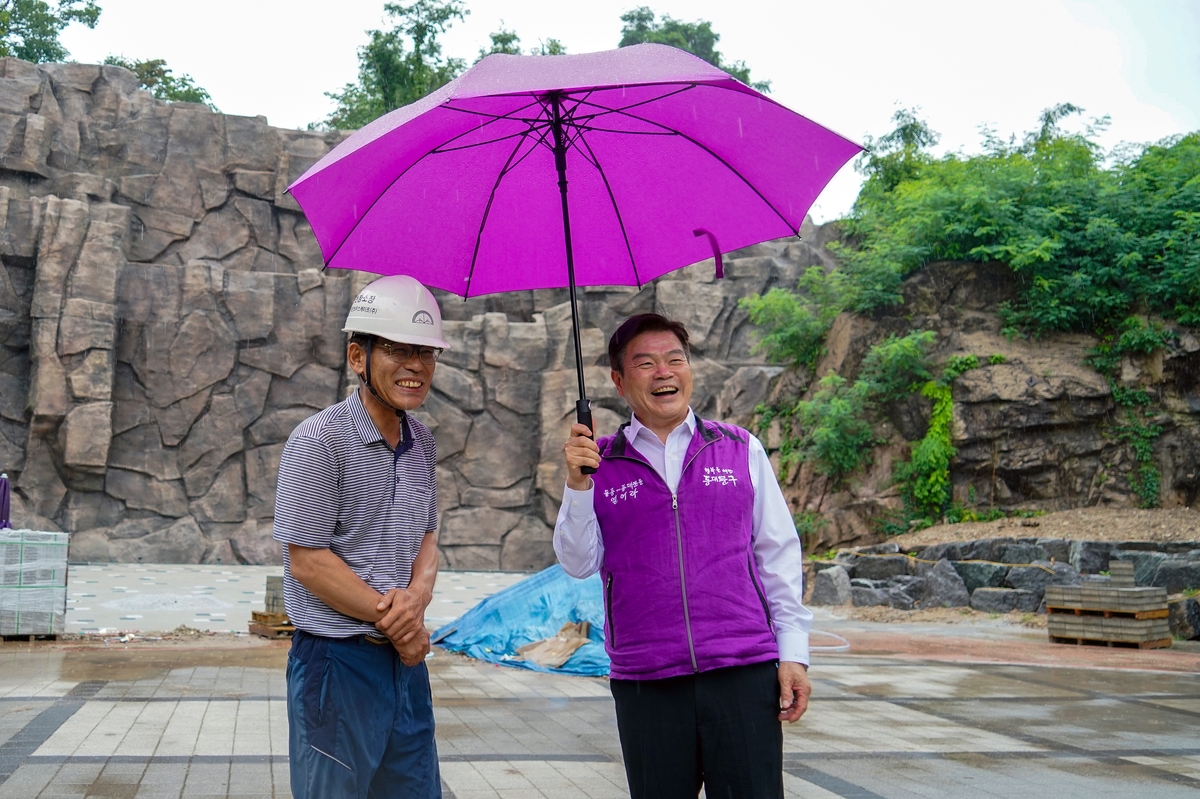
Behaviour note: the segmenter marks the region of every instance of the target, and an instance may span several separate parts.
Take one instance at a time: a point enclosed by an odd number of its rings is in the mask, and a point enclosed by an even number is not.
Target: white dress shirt
[[[790,512],[763,446],[757,438],[750,435],[749,473],[754,493],[753,524],[753,553],[774,624],[781,660],[809,664],[809,636],[812,614],[803,604],[803,561],[800,542]],[[604,553],[598,520],[594,510],[594,485],[583,492],[566,488],[554,531],[553,546],[563,569],[573,577],[584,578],[600,570]],[[690,410],[687,418],[670,433],[665,444],[634,415],[624,433],[629,443],[646,458],[674,494],[677,490],[687,450],[695,431],[696,416]]]

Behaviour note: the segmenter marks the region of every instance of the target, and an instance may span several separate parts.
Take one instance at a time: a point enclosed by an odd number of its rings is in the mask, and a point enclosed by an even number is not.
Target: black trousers
[[[779,692],[776,663],[768,662],[658,680],[612,680],[610,684],[615,703],[619,735],[632,799],[695,799],[703,783],[708,799],[783,799],[782,728],[779,719]]]

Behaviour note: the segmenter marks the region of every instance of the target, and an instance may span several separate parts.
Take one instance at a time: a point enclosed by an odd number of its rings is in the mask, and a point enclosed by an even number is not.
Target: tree
[[[204,104],[215,111],[217,110],[208,92],[196,84],[193,78],[187,74],[176,76],[162,58],[143,61],[134,61],[121,56],[110,55],[103,60],[105,64],[122,67],[131,71],[137,76],[140,85],[151,92],[157,98],[174,102],[191,102]]]
[[[642,43],[657,43],[669,45],[686,51],[729,73],[734,77],[759,91],[770,92],[770,81],[751,82],[748,68],[742,60],[726,63],[715,47],[721,36],[712,30],[711,22],[700,20],[688,23],[663,15],[660,21],[656,19],[656,13],[648,7],[641,6],[623,14],[620,18],[624,24],[619,48]]]
[[[492,54],[502,54],[519,55],[523,54],[520,44],[520,37],[516,32],[505,29],[503,21],[501,21],[501,30],[490,34],[492,45],[487,49],[481,49],[475,63]],[[564,55],[567,51],[565,45],[559,40],[551,38],[528,50],[528,55]]]
[[[460,0],[418,0],[410,5],[387,3],[383,8],[397,23],[389,30],[369,30],[370,41],[358,50],[359,74],[357,83],[346,84],[340,92],[327,92],[326,96],[336,101],[337,107],[323,122],[312,124],[310,128],[339,129],[357,129],[390,111],[413,102],[444,85],[461,73],[466,65],[464,59],[443,57],[439,36],[447,30],[454,20],[462,20],[469,12]]]
[[[480,49],[476,63],[489,55],[496,54],[504,54],[519,55],[523,53],[520,47],[520,37],[516,32],[505,29],[503,21],[501,21],[501,30],[490,34],[491,47],[487,49]]]
[[[563,55],[567,53],[567,47],[559,40],[554,38],[550,38],[543,42],[539,42],[539,46],[530,50],[530,55]]]
[[[55,9],[43,0],[0,0],[0,57],[12,56],[35,63],[66,61],[68,53],[59,40],[59,33],[73,22],[79,22],[90,28],[95,28],[102,10],[94,0],[59,0]]]

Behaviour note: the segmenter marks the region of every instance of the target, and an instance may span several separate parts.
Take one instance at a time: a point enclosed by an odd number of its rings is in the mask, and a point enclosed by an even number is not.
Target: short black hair
[[[649,332],[669,332],[674,334],[682,344],[685,353],[690,359],[689,336],[684,324],[655,313],[645,313],[631,316],[622,323],[609,339],[608,346],[608,355],[610,367],[623,375],[623,360],[628,343],[641,334]]]

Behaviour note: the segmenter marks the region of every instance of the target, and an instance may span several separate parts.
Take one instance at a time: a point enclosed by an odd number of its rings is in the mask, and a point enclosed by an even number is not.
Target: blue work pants
[[[434,733],[434,721],[428,672],[424,662],[412,667],[404,666],[390,642],[377,643],[361,635],[345,638],[329,638],[296,631],[287,664],[290,775],[293,795],[297,799],[440,799],[442,793]]]

